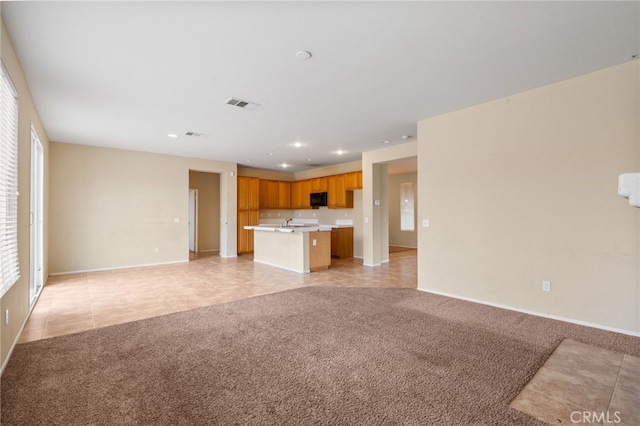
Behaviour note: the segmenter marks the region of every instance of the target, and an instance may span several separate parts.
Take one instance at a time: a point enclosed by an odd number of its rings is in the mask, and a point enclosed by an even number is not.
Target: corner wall
[[[636,333],[640,333],[639,212],[617,195],[617,178],[620,173],[640,171],[640,112],[639,61],[635,61],[419,122],[418,165],[419,219],[431,219],[431,228],[419,228],[419,289],[447,294]],[[551,292],[542,292],[542,280],[551,280]]]
[[[1,28],[0,57],[17,90],[19,103],[18,122],[18,188],[19,192],[18,203],[18,244],[20,268],[20,280],[1,298],[0,305],[3,319],[5,311],[9,309],[9,322],[7,326],[4,320],[0,322],[0,364],[4,367],[8,357],[15,344],[29,313],[30,261],[30,226],[31,124],[35,129],[44,148],[44,222],[43,226],[44,236],[44,278],[48,275],[49,266],[48,261],[48,235],[50,227],[47,219],[49,211],[49,141],[36,109],[23,71],[9,36],[2,22]]]

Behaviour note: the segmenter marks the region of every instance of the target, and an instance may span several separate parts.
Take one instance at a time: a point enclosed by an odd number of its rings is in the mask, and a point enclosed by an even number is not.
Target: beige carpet
[[[406,289],[377,289],[308,287],[141,321],[18,345],[1,380],[2,425],[229,425],[233,424],[292,425],[393,425],[534,425],[543,423],[508,406],[564,337],[619,352],[640,355],[640,339],[632,337],[536,317]]]

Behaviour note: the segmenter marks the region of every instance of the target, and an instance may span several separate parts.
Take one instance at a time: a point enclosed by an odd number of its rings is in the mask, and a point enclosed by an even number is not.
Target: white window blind
[[[415,227],[414,222],[414,193],[413,182],[408,182],[406,183],[401,183],[400,193],[401,199],[401,212],[400,216],[401,222],[401,231],[414,231]]]
[[[20,276],[18,253],[18,211],[17,207],[18,171],[18,101],[16,91],[5,69],[1,66],[0,87],[0,275],[0,297],[4,295],[8,289],[16,283]]]

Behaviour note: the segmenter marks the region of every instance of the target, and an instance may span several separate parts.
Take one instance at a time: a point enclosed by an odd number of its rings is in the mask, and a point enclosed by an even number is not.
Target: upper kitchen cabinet
[[[326,177],[319,177],[321,178],[317,178],[311,179],[311,191],[312,193],[321,192],[327,192],[328,190],[328,178]]]
[[[239,176],[237,184],[238,186],[238,210],[254,210],[259,208],[259,178],[245,177]]]
[[[302,185],[301,181],[291,182],[290,189],[290,208],[295,209],[302,208],[302,192],[301,194]]]
[[[362,189],[362,171],[358,171],[345,174],[345,186],[347,190],[351,190]]]
[[[344,174],[329,176],[328,183],[328,208],[353,208],[353,191],[348,191],[346,188],[346,178]]]
[[[291,184],[288,182],[265,180],[260,179],[260,209],[289,209],[291,205],[290,195],[291,193]]]
[[[302,181],[301,182],[301,206],[298,208],[304,208],[306,209],[311,208],[310,201],[310,195],[312,191],[312,180],[304,180]]]
[[[283,209],[287,209],[291,208],[291,182],[278,182],[279,188],[279,208]]]

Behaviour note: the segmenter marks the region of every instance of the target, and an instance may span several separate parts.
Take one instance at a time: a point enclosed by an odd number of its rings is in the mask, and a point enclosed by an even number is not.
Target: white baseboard
[[[222,255],[221,253],[220,257],[225,258],[237,258],[238,256],[237,254],[231,255]]]
[[[363,263],[363,266],[373,267],[377,267],[381,266],[381,263],[373,264]]]
[[[168,265],[172,264],[187,263],[190,261],[186,260],[181,260],[179,261],[161,262],[159,263],[143,264],[115,267],[101,268],[82,270],[78,270],[62,272],[55,272],[49,273],[49,276],[53,276],[71,274],[93,272],[107,271],[114,270],[129,269],[133,268],[155,266]]]
[[[602,325],[574,319],[544,313],[540,312],[517,308],[507,305],[461,296],[443,292],[417,288],[420,291],[453,298],[503,309],[522,313],[551,319],[603,330],[615,332],[636,337],[640,337],[640,332],[636,332]]]
[[[204,253],[217,252],[221,251],[218,249],[211,249],[207,250],[198,250],[197,254],[198,253]]]

